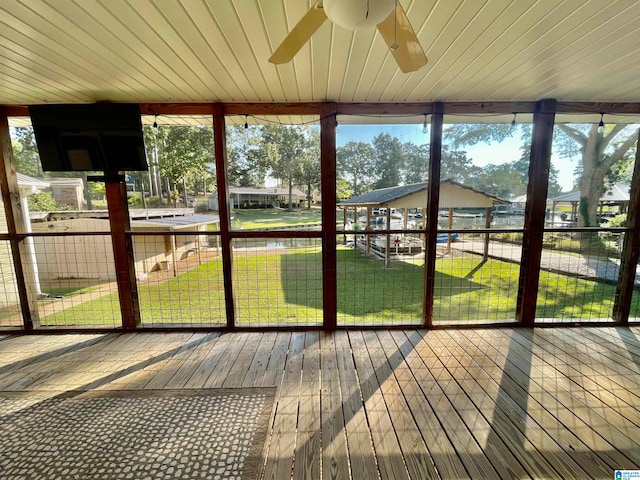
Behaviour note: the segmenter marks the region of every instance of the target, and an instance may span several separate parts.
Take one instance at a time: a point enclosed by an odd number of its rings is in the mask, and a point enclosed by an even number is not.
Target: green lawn
[[[240,229],[262,229],[278,227],[290,227],[302,225],[317,224],[321,224],[321,209],[317,206],[310,209],[302,208],[294,210],[290,212],[285,209],[276,209],[272,208],[264,209],[235,209],[232,214],[233,218],[233,228]]]
[[[290,248],[288,254],[258,254],[235,257],[234,264],[235,306],[238,325],[313,324],[322,322],[322,283],[321,254],[318,248]],[[421,262],[392,262],[391,268],[385,269],[383,263],[349,249],[340,249],[337,253],[338,319],[341,324],[406,324],[419,323],[422,315],[423,270]],[[479,256],[469,256],[439,259],[437,263],[434,308],[434,322],[459,323],[490,320],[495,322],[514,321],[518,281],[518,265],[494,260],[482,263]],[[221,259],[216,259],[162,284],[142,285],[138,289],[143,324],[226,324]],[[589,319],[607,318],[611,313],[615,291],[614,286],[544,272],[541,277],[537,316],[542,318]],[[42,325],[110,325],[119,322],[117,295],[110,294],[43,318]],[[638,316],[638,304],[634,303],[631,316]]]

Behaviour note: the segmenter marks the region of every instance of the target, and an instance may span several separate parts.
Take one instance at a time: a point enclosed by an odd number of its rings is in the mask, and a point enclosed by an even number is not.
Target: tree
[[[417,145],[411,142],[406,142],[402,144],[402,149],[404,156],[404,173],[403,171],[404,182],[407,184],[421,183],[427,181],[428,173],[429,149],[429,145],[425,144]]]
[[[567,140],[571,140],[577,144],[580,157],[581,173],[578,183],[580,194],[578,210],[578,226],[597,226],[597,210],[600,199],[605,190],[605,179],[615,164],[624,159],[636,142],[638,134],[638,128],[620,124],[610,125],[602,132],[598,132],[598,125],[573,125],[557,124],[558,130],[561,136],[559,141],[565,143],[561,151],[561,155],[568,157],[575,153],[575,145],[567,144]]]
[[[288,210],[293,211],[292,191],[294,184],[300,179],[302,172],[302,165],[300,160],[311,146],[310,131],[308,127],[302,126],[269,125],[262,128],[262,142],[260,152],[273,177],[279,179],[288,186]]]
[[[441,179],[450,179],[465,184],[471,184],[481,173],[481,169],[472,163],[472,159],[468,158],[465,151],[451,149],[448,145],[442,145]]]
[[[187,202],[186,183],[199,178],[206,174],[211,175],[214,160],[213,155],[213,134],[210,127],[200,126],[160,126],[158,129],[157,138],[159,145],[158,153],[159,171],[161,175],[169,185],[170,197],[175,198],[171,191],[176,189],[178,183],[182,183],[185,206]]]
[[[557,124],[554,137],[554,149],[562,158],[580,158],[576,173],[579,177],[580,201],[578,212],[578,226],[597,226],[597,207],[605,187],[605,178],[615,164],[624,158],[636,142],[638,128],[617,124],[606,128],[604,132],[598,132],[598,125],[573,125]],[[507,125],[499,124],[483,124],[481,125],[454,125],[447,129],[447,135],[451,138],[454,145],[471,145],[481,142],[500,142],[512,135],[516,130]],[[530,141],[530,129],[521,129],[526,146]],[[550,180],[550,197],[552,187],[556,187],[551,183],[552,171]],[[527,157],[529,148],[523,147]]]
[[[319,186],[320,182],[320,148],[319,131],[312,129],[307,147],[302,153],[300,159],[300,169],[298,181],[306,189],[307,209],[311,209],[312,192],[315,187]]]
[[[351,198],[353,194],[350,183],[342,177],[336,177],[336,200],[339,202],[345,199]]]
[[[350,179],[352,194],[357,196],[369,190],[371,185],[372,171],[375,160],[375,153],[373,148],[368,143],[351,141],[336,150],[338,173],[346,179]]]
[[[511,162],[498,165],[493,164],[489,164],[483,167],[479,175],[472,182],[468,182],[474,187],[480,190],[502,198],[507,199],[526,192],[526,181],[523,182],[515,164],[517,162]]]
[[[227,142],[227,170],[228,180],[230,185],[246,187],[253,186],[264,186],[267,168],[262,159],[259,151],[262,131],[262,126],[252,126],[246,129],[241,125],[228,125],[226,130]]]
[[[374,186],[376,189],[400,185],[402,181],[402,174],[404,167],[404,157],[402,149],[402,145],[398,138],[394,137],[387,133],[382,133],[373,138],[373,145],[375,152],[375,157],[374,172],[376,176],[376,181]]]
[[[17,127],[12,129],[12,147],[17,171],[25,175],[42,177],[43,175],[40,159],[32,127]]]

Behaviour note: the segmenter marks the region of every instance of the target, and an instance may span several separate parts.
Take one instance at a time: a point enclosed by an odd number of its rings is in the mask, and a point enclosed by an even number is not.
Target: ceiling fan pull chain
[[[397,42],[397,6],[398,0],[395,1],[394,14],[394,42],[390,47],[391,51],[395,51],[399,48],[399,44]]]

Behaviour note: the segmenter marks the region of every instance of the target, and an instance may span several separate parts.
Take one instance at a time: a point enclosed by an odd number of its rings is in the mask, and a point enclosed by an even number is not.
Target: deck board
[[[552,388],[545,390],[541,386],[529,372],[531,368],[529,363],[519,358],[518,344],[511,344],[510,339],[511,335],[504,335],[501,343],[494,332],[487,331],[481,336],[477,334],[470,339],[465,332],[461,332],[495,363],[508,391],[517,392],[519,388],[526,396],[519,401],[526,406],[530,415],[534,415],[545,429],[563,449],[581,461],[577,463],[584,464],[594,453],[614,468],[632,468],[633,462],[614,448],[615,443],[611,443],[604,436],[597,434],[595,422],[588,423],[595,418],[582,416],[580,412],[564,404],[560,388]],[[547,456],[557,453],[557,448],[547,450]]]
[[[313,332],[154,333],[150,332],[54,335],[8,335],[0,343],[0,390],[161,389],[276,386],[277,392],[262,479],[294,479],[563,478],[611,478],[615,469],[640,469],[640,327],[630,327],[584,328],[356,331]]]
[[[342,396],[338,371],[338,364],[334,334],[321,334],[320,340],[321,348],[320,352],[321,362],[320,371],[321,397],[321,429],[322,451],[321,467],[324,479],[333,480],[349,478],[350,473],[346,440],[344,417],[342,407]]]

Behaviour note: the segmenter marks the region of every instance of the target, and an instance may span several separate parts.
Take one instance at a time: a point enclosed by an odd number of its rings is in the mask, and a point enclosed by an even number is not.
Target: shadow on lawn
[[[392,261],[390,268],[384,268],[383,262],[350,250],[338,250],[337,255],[337,292],[338,314],[354,317],[362,317],[383,312],[393,317],[402,316],[421,318],[424,270],[423,266],[403,261]],[[322,252],[294,252],[280,256],[280,274],[286,302],[322,310]],[[489,287],[469,280],[437,272],[436,277],[436,300],[482,289]]]

